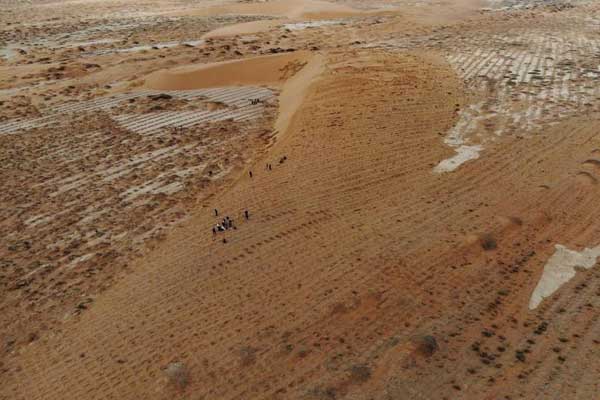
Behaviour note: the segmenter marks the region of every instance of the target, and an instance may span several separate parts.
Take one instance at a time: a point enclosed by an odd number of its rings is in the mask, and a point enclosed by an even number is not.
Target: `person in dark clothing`
[[[212,230],[213,235],[216,235],[217,232],[215,227],[213,225]]]
[[[252,171],[249,171],[249,175],[251,179],[253,176]]]
[[[215,216],[218,216],[218,210],[215,208],[214,210]]]
[[[244,213],[245,219],[248,220],[249,218],[249,214],[248,210],[245,210]]]

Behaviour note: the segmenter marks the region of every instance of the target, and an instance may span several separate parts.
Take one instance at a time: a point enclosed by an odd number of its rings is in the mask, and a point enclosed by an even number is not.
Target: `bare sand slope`
[[[420,146],[424,140],[440,152],[446,151],[436,135],[452,126],[455,97],[461,90],[447,66],[411,57],[364,53],[341,54],[330,58],[322,79],[313,87],[288,132],[254,168],[254,178],[242,179],[213,204],[238,222],[238,230],[227,234],[227,244],[211,238],[212,209],[207,209],[147,259],[139,263],[140,268],[96,303],[80,321],[67,330],[70,338],[37,342],[25,349],[12,368],[22,368],[26,374],[9,372],[2,393],[17,398],[101,398],[106,396],[164,398],[176,396],[162,381],[162,368],[172,360],[181,359],[194,373],[189,390],[212,398],[261,397],[276,391],[290,399],[304,394],[320,383],[319,372],[327,358],[330,346],[366,348],[367,344],[346,331],[362,319],[353,322],[355,312],[341,304],[354,299],[369,309],[377,304],[379,285],[386,285],[388,273],[399,274],[395,281],[405,274],[384,261],[395,257],[380,246],[390,246],[378,231],[388,218],[375,210],[383,211],[406,169],[415,167],[415,159],[398,162],[398,146]],[[406,113],[433,101],[441,110],[435,119],[423,114],[399,133],[397,127],[410,116]],[[430,176],[428,162],[422,159],[416,165],[423,176]],[[319,330],[337,330],[336,336],[313,337]],[[250,221],[244,222],[241,213],[246,207],[251,213]],[[395,112],[392,119],[383,119],[392,106]],[[30,385],[21,380],[25,375],[37,383]],[[257,383],[270,375],[268,387]],[[264,169],[267,162],[274,164],[272,172]],[[92,375],[76,374],[83,367]],[[450,79],[431,80],[433,74]],[[72,361],[64,364],[66,351]],[[340,314],[330,321],[332,310]],[[391,105],[383,99],[395,99]]]
[[[237,35],[252,34],[272,29],[286,22],[295,21],[304,21],[334,19],[394,13],[398,9],[392,8],[387,8],[380,10],[363,10],[332,2],[308,0],[275,0],[275,1],[251,3],[240,3],[208,7],[186,12],[185,15],[247,15],[270,16],[278,19],[253,21],[221,27],[206,33],[202,38],[217,38]]]
[[[149,89],[168,90],[186,90],[230,86],[255,85],[268,85],[280,89],[278,117],[275,123],[275,130],[282,133],[286,131],[295,113],[302,104],[308,89],[322,72],[324,67],[324,59],[323,55],[302,51],[284,54],[257,57],[198,66],[193,65],[180,68],[160,71],[152,74],[146,78],[144,86]]]
[[[557,242],[578,250],[597,239],[599,185],[592,179],[579,179],[587,161],[600,152],[596,116],[569,120],[525,141],[514,137],[487,149],[486,156],[448,175],[432,174],[432,167],[452,153],[440,139],[456,122],[459,108],[466,104],[461,82],[448,65],[435,55],[384,53],[365,49],[330,54],[284,135],[252,169],[253,178],[245,174],[150,254],[137,262],[131,274],[113,286],[77,321],[67,322],[62,335],[42,337],[5,362],[0,398],[29,399],[188,398],[192,395],[209,399],[260,398],[303,399],[352,398],[460,399],[485,398],[593,398],[597,392],[598,321],[597,270],[582,272],[531,313],[527,303]],[[189,370],[189,382],[182,391],[167,382],[165,369],[177,360]],[[216,221],[211,208],[235,219],[238,229],[213,237],[209,230]],[[250,221],[243,220],[243,210],[250,210]],[[578,367],[580,362],[592,365],[587,369]]]
[[[317,19],[340,18],[358,15],[365,14],[365,11],[354,8],[333,2],[313,0],[276,0],[267,2],[239,3],[213,6],[191,11],[192,15],[219,15],[236,14],[253,15],[280,16],[295,19]]]
[[[174,69],[159,71],[146,78],[145,87],[150,89],[167,90],[185,90],[229,86],[256,85],[280,85],[306,65],[311,58],[311,53],[300,51],[289,53],[255,57],[239,60],[221,62],[199,66],[195,65]]]

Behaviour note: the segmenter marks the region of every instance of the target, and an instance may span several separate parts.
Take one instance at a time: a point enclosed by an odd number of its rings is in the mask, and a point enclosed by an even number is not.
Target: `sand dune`
[[[592,2],[498,0],[492,10],[482,10],[479,0],[428,1],[264,1],[242,0],[113,1],[50,2],[36,0],[24,6],[8,0],[0,15],[0,41],[23,47],[0,63],[0,400],[126,399],[421,400],[597,399],[600,388],[600,269],[598,265],[600,229],[600,98],[597,33],[600,5]],[[384,17],[352,7],[393,10]]]
[[[247,35],[267,31],[287,22],[287,20],[277,19],[262,20],[230,25],[213,30],[203,35],[204,39],[225,37],[239,35]]]
[[[266,31],[284,23],[336,19],[359,16],[380,15],[393,13],[396,9],[395,7],[380,9],[366,10],[358,9],[332,2],[312,0],[276,0],[266,2],[235,4],[223,6],[216,6],[192,11],[192,15],[222,15],[233,14],[265,16],[273,17],[278,19],[255,21],[230,25],[216,29],[204,35],[203,38],[215,38],[256,33]]]
[[[327,1],[309,0],[276,0],[272,1],[248,3],[242,3],[214,6],[196,10],[191,13],[194,15],[220,15],[235,14],[277,16],[286,17],[292,19],[320,19],[339,18],[365,14],[365,11],[356,9],[351,7]]]
[[[300,51],[245,59],[197,66],[188,66],[154,73],[145,79],[145,87],[150,89],[169,90],[185,90],[227,86],[258,85],[281,85],[284,81],[302,68],[312,58],[310,53]]]
[[[253,85],[268,85],[280,88],[278,117],[275,123],[275,129],[279,132],[284,133],[296,111],[300,106],[309,87],[317,79],[323,68],[323,56],[312,54],[308,52],[292,52],[284,54],[265,56],[198,66],[187,66],[171,70],[159,71],[147,77],[145,81],[145,87],[149,89],[162,90],[187,90],[219,87]]]

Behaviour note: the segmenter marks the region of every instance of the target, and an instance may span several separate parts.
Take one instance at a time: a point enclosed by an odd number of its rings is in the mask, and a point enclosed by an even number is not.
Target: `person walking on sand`
[[[245,210],[244,213],[245,219],[248,220],[249,220],[249,214],[248,210]]]
[[[249,177],[252,178],[253,176],[253,175],[252,171],[249,171]]]
[[[215,208],[214,210],[215,216],[218,216],[218,210]]]
[[[217,231],[216,233],[216,229],[213,225],[212,230],[213,237],[215,234],[216,236]]]

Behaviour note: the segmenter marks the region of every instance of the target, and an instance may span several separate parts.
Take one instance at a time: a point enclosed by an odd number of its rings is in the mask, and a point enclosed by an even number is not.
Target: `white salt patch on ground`
[[[101,216],[107,213],[110,210],[107,208],[99,210],[95,210],[91,205],[83,214],[87,216],[83,217],[80,221],[76,223],[79,225],[84,225],[88,224],[97,219]]]
[[[31,227],[37,226],[38,225],[47,223],[51,221],[55,218],[55,215],[36,215],[24,221],[25,224]]]
[[[434,173],[441,173],[454,171],[456,169],[461,165],[467,161],[479,158],[479,154],[483,147],[479,145],[468,146],[466,145],[462,145],[455,149],[456,153],[453,157],[446,159],[442,160],[434,169]]]
[[[570,250],[563,246],[557,244],[555,252],[546,264],[541,278],[533,292],[529,304],[529,309],[533,311],[545,298],[550,296],[565,283],[574,277],[576,273],[575,267],[579,267],[588,269],[594,266],[600,254],[600,245],[590,249],[586,248],[580,252]]]
[[[7,60],[13,58],[16,53],[15,52],[12,48],[8,47],[4,47],[6,48],[0,48],[0,58],[3,58]]]
[[[455,155],[447,159],[441,160],[433,170],[436,173],[441,173],[454,171],[461,165],[470,160],[479,158],[479,153],[483,150],[483,146],[479,145],[466,145],[466,136],[476,130],[478,122],[482,117],[477,115],[481,112],[482,103],[473,105],[468,109],[462,112],[458,121],[454,127],[450,131],[444,140],[445,143],[456,151]]]
[[[204,39],[198,40],[181,41],[171,42],[167,42],[154,44],[140,45],[135,46],[126,48],[116,49],[110,49],[100,50],[88,53],[92,55],[100,55],[114,53],[127,53],[145,51],[149,51],[155,49],[160,49],[171,48],[182,45],[197,47],[205,43]]]
[[[283,25],[283,28],[291,30],[303,30],[309,28],[313,28],[330,25],[340,25],[345,23],[343,21],[329,20],[322,20],[318,21],[313,21],[293,23]]]
[[[59,46],[60,47],[71,47],[88,46],[104,44],[109,44],[117,42],[117,39],[114,39],[106,38],[104,39],[91,40],[87,41],[75,42],[67,43],[63,45]]]
[[[94,257],[94,253],[90,253],[79,257],[71,261],[67,266],[69,269],[74,267],[78,264],[82,262],[86,261]]]

